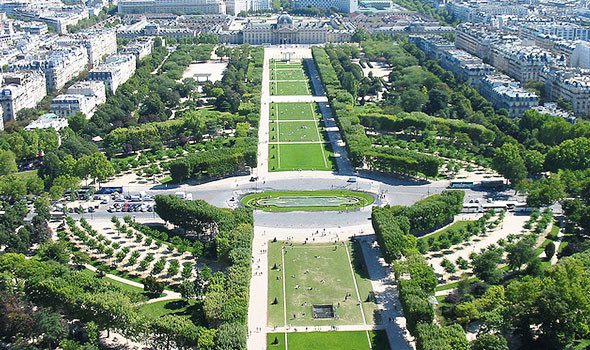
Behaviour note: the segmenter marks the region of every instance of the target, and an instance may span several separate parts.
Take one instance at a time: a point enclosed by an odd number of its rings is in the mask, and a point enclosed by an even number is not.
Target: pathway
[[[307,59],[303,61],[307,66],[311,82],[316,96],[321,96],[326,98],[326,101],[317,101],[321,111],[328,138],[330,140],[335,157],[338,173],[342,175],[353,175],[353,169],[349,159],[345,144],[342,137],[331,108],[327,100],[323,85],[321,81],[315,64],[313,59]]]
[[[260,179],[265,179],[268,174],[268,152],[269,154],[268,145],[269,136],[270,114],[270,66],[269,68],[270,58],[268,54],[268,49],[265,48],[263,66],[260,110],[260,114],[258,138],[258,163],[255,172],[256,176]]]
[[[149,304],[158,302],[163,301],[175,300],[182,299],[182,295],[180,293],[168,290],[164,290],[161,297],[151,299],[145,302],[139,304]],[[144,285],[140,283],[112,274],[106,274],[105,277],[116,281],[122,283],[135,287],[139,288],[143,290],[144,289]],[[97,268],[89,264],[85,264],[84,267],[93,272],[97,272]]]

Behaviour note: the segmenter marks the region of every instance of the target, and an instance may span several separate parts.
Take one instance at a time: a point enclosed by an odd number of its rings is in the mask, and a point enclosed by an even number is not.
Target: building
[[[89,119],[94,113],[98,106],[106,102],[105,84],[101,81],[84,81],[75,84],[67,90],[66,94],[59,95],[52,100],[51,107],[51,112],[61,117],[66,117],[71,116],[77,113],[82,113]]]
[[[121,54],[131,54],[135,56],[137,63],[142,59],[151,54],[154,44],[154,38],[146,37],[144,38],[139,38],[129,43],[121,48],[119,52]]]
[[[554,56],[549,52],[536,46],[526,46],[519,44],[500,44],[493,46],[492,53],[492,64],[499,70],[504,72],[515,79],[523,83],[531,80],[536,81],[540,81],[540,74],[544,67],[559,63]]]
[[[548,98],[552,100],[562,99],[571,103],[574,113],[579,116],[586,116],[590,115],[590,70],[575,68],[553,67],[547,67],[542,74],[542,80],[545,84],[545,92]]]
[[[534,40],[536,36],[540,34],[545,35],[552,35],[567,40],[579,40],[590,41],[590,28],[575,23],[545,22],[538,23],[532,22],[534,23],[525,23],[519,26],[519,34],[522,38],[527,39]]]
[[[455,33],[455,44],[457,48],[472,54],[488,62],[492,59],[492,47],[497,44],[517,42],[520,39],[515,35],[506,34],[494,28],[485,25],[481,25],[473,23],[464,23],[457,26]]]
[[[58,131],[68,126],[69,124],[67,119],[63,118],[51,113],[49,113],[41,116],[36,120],[32,122],[27,126],[26,125],[25,130],[40,129],[45,129],[52,128]]]
[[[0,93],[0,104],[2,108],[2,114],[3,116],[1,125],[3,130],[3,121],[16,120],[16,114],[21,110],[25,108],[33,108],[47,95],[45,75],[39,71],[24,71],[16,73],[6,73],[2,75],[2,87]]]
[[[455,49],[455,44],[439,36],[409,35],[409,42],[415,45],[420,49],[430,58],[434,58],[439,59],[442,54],[447,51]]]
[[[348,13],[356,12],[358,9],[358,0],[294,0],[291,2],[294,8],[307,8],[309,7],[325,9],[330,9],[334,8],[341,12]]]
[[[88,60],[87,51],[81,47],[69,47],[62,49],[56,49],[50,52],[45,61],[45,71],[47,83],[47,90],[50,91],[58,90],[65,86],[65,84],[77,77],[87,68]]]
[[[495,69],[494,67],[485,63],[479,58],[461,50],[453,49],[455,50],[444,50],[440,56],[440,63],[441,67],[452,72],[460,79],[475,87],[479,87],[481,82],[486,76],[494,73]]]
[[[248,43],[253,45],[272,44],[320,44],[330,42],[346,42],[350,40],[354,30],[351,28],[340,29],[339,23],[328,19],[317,19],[303,18],[295,20],[288,14],[281,14],[275,19],[250,19],[244,24],[242,29],[238,29],[220,32],[220,42]]]
[[[122,14],[153,13],[193,14],[226,14],[226,3],[222,0],[119,0],[118,5],[118,12]]]
[[[505,75],[499,74],[489,75],[482,79],[480,87],[480,91],[481,95],[491,102],[496,109],[505,109],[511,117],[519,117],[526,111],[538,105],[539,101],[537,95],[522,88],[518,82]]]
[[[91,66],[98,66],[104,59],[104,58],[117,52],[117,42],[116,31],[109,29],[103,29],[99,30],[89,30],[76,34],[74,37],[86,48],[89,62]]]
[[[108,57],[104,63],[90,71],[88,76],[88,80],[95,81],[104,81],[107,90],[114,94],[119,86],[126,82],[134,73],[136,69],[136,59],[134,55],[130,55],[115,55]]]

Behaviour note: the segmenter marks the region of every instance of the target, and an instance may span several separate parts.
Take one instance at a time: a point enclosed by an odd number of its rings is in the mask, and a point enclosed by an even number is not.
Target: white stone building
[[[94,113],[98,106],[106,102],[105,84],[101,81],[83,81],[73,85],[68,89],[66,94],[59,95],[51,102],[51,112],[61,117],[67,117],[79,113],[83,113],[89,119]]]
[[[33,108],[47,95],[45,75],[39,71],[24,71],[22,72],[1,74],[2,86],[0,93],[0,104],[2,108],[2,121],[15,120],[17,112],[25,108]],[[3,122],[0,125],[3,130]]]
[[[507,110],[509,115],[513,117],[519,117],[526,111],[538,105],[539,101],[537,95],[524,89],[518,82],[505,75],[499,74],[487,75],[482,81],[480,87],[480,93],[497,109],[503,109]]]
[[[29,124],[29,125],[25,127],[25,130],[40,129],[47,129],[52,128],[58,131],[68,126],[69,124],[67,119],[63,118],[51,113],[47,113],[49,114],[45,114]]]
[[[119,0],[118,5],[118,12],[122,14],[153,13],[195,14],[226,14],[226,6],[225,1],[221,0]]]
[[[136,59],[134,55],[124,54],[126,55],[115,55],[108,57],[104,63],[90,71],[88,76],[88,80],[95,81],[104,81],[107,90],[114,94],[119,86],[126,82],[134,73],[136,69]]]
[[[294,8],[303,8],[312,7],[326,9],[336,8],[339,12],[350,13],[358,11],[358,0],[293,0],[292,4]]]

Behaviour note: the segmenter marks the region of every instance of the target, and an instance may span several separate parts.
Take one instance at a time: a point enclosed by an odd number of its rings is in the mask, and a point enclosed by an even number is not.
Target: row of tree
[[[469,345],[461,328],[455,326],[443,327],[433,324],[434,318],[434,310],[431,300],[434,296],[437,279],[434,271],[418,251],[415,236],[430,231],[434,230],[451,221],[453,217],[461,211],[464,193],[460,191],[446,191],[441,194],[430,196],[408,207],[397,206],[374,207],[372,214],[372,222],[381,250],[386,261],[393,264],[396,278],[398,285],[400,298],[409,330],[416,338],[418,349],[468,349]]]
[[[217,345],[219,349],[245,349],[247,333],[246,329],[251,271],[251,256],[253,232],[253,217],[251,209],[239,208],[234,210],[215,207],[203,201],[188,201],[169,195],[156,197],[156,209],[158,214],[162,219],[175,225],[184,230],[187,234],[195,236],[200,239],[213,240],[216,246],[217,258],[229,266],[225,275],[220,273],[216,273],[203,291],[198,280],[186,287],[195,297],[203,300],[203,311],[210,327],[216,327],[219,333]],[[202,290],[202,294],[195,291]]]
[[[406,175],[419,176],[437,176],[440,163],[435,157],[425,155],[415,151],[387,149],[380,147],[373,147],[358,116],[352,114],[355,98],[343,87],[333,66],[329,56],[324,48],[314,47],[312,51],[315,62],[329,99],[343,138],[346,142],[350,160],[354,166],[359,167],[368,164],[373,170]]]

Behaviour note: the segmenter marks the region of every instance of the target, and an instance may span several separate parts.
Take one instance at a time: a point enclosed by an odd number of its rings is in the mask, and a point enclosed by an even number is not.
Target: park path
[[[322,114],[325,128],[332,146],[335,157],[338,173],[342,175],[353,175],[353,169],[349,159],[347,151],[331,108],[328,102],[323,85],[320,78],[319,73],[313,59],[305,59],[304,62],[307,67],[310,78],[313,88],[315,96],[323,97],[327,100],[323,101],[317,101]]]
[[[261,95],[260,112],[258,139],[258,163],[255,172],[256,176],[261,180],[265,179],[268,174],[268,145],[269,135],[270,113],[269,107],[270,99],[270,56],[267,48],[265,48],[264,52]]]
[[[378,246],[376,246],[376,239],[374,235],[359,237],[357,240],[361,249],[376,301],[379,306],[382,329],[385,329],[389,341],[390,349],[400,350],[413,349],[413,345],[411,341],[411,336],[406,327],[406,320],[403,314],[401,304],[399,300],[399,293],[391,269],[380,256],[380,251]]]
[[[182,299],[182,295],[180,293],[168,290],[164,290],[161,297],[151,299],[145,302],[140,303],[140,305],[146,304],[150,304],[162,301],[168,301]],[[140,288],[143,290],[144,286],[143,284],[115,275],[111,274],[104,275],[108,278],[116,281],[122,283],[135,287]],[[84,267],[93,272],[97,272],[97,268],[89,264],[85,264]]]

